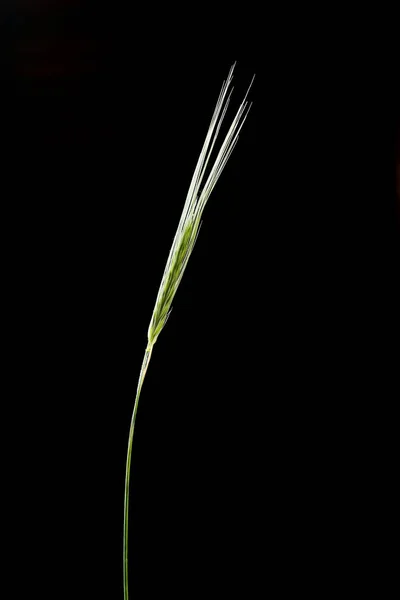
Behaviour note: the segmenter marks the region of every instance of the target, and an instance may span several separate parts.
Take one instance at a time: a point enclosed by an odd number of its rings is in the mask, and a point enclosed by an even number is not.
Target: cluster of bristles
[[[148,332],[148,347],[152,348],[167,320],[171,309],[172,302],[186,267],[199,231],[202,213],[209,197],[238,139],[240,130],[243,125],[251,106],[246,100],[248,92],[254,79],[254,77],[223,142],[219,152],[204,184],[202,185],[209,160],[230,100],[233,86],[228,95],[228,89],[232,80],[233,72],[235,65],[233,65],[229,72],[228,78],[223,84],[220,94],[189,189],[182,214],[166,265],[156,301]]]

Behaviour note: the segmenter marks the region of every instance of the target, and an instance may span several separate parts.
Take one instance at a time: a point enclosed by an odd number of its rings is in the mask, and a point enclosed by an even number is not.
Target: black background
[[[122,598],[122,532],[125,459],[130,419],[147,330],[164,265],[218,93],[231,64],[237,59],[231,119],[254,72],[257,76],[250,96],[254,103],[235,150],[205,210],[203,227],[166,327],[156,345],[142,394],[133,448],[130,529],[131,596],[135,598],[208,596],[283,597],[297,589],[323,596],[355,570],[351,549],[367,536],[362,526],[364,510],[358,489],[366,471],[375,469],[374,441],[363,444],[374,410],[363,393],[391,400],[394,388],[385,389],[372,350],[390,348],[398,219],[393,182],[394,120],[367,121],[370,63],[360,49],[343,71],[333,42],[317,60],[315,51],[325,40],[323,27],[312,43],[296,32],[296,17],[250,15],[220,23],[198,19],[189,9],[104,7],[94,2],[41,1],[3,8],[3,90],[8,110],[3,129],[11,165],[4,226],[11,238],[6,251],[11,265],[12,342],[9,356],[19,364],[13,390],[18,416],[13,430],[24,443],[23,511],[26,524],[22,555],[31,592],[66,591],[78,598]],[[380,164],[364,151],[380,145]],[[382,362],[386,370],[394,354],[389,351]]]

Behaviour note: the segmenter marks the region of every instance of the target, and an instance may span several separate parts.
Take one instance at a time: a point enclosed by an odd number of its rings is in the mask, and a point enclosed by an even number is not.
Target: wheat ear
[[[167,261],[148,330],[148,341],[139,378],[129,434],[126,468],[124,510],[123,555],[123,570],[124,600],[128,600],[128,528],[130,472],[132,443],[139,399],[143,383],[151,356],[153,347],[169,316],[173,300],[193,249],[201,224],[201,217],[205,206],[237,142],[240,132],[252,104],[247,101],[247,96],[254,79],[254,76],[228,131],[207,177],[205,175],[210,157],[229,104],[233,86],[230,90],[235,63],[229,71],[228,78],[223,84],[199,158],[192,179],[178,226]]]

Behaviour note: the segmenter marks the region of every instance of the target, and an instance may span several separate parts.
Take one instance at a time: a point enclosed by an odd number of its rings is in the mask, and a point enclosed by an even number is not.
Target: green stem
[[[139,399],[143,383],[152,352],[152,346],[148,346],[146,349],[140,373],[137,390],[130,427],[127,455],[125,482],[124,507],[124,519],[123,542],[123,574],[124,600],[129,600],[128,587],[128,538],[129,498],[130,472],[131,460],[132,444]]]

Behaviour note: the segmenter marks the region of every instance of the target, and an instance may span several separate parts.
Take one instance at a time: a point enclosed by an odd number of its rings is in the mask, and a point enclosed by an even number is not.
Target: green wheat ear
[[[223,84],[199,158],[192,179],[178,226],[167,261],[148,330],[148,342],[140,374],[132,417],[128,443],[125,484],[123,559],[124,599],[128,600],[128,527],[130,470],[132,443],[138,403],[142,386],[150,359],[153,347],[170,314],[173,300],[193,249],[201,224],[201,217],[205,206],[237,142],[240,131],[246,119],[251,106],[247,101],[247,96],[254,79],[254,76],[243,100],[235,116],[206,179],[205,175],[209,160],[228,106],[233,89],[228,92],[233,76],[235,63],[229,71],[228,78]]]

